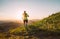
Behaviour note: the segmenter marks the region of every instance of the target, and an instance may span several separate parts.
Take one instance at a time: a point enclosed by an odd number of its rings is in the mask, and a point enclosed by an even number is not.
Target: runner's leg
[[[24,22],[24,27],[25,25],[25,20],[23,20]]]
[[[26,27],[28,24],[28,20],[26,20]]]

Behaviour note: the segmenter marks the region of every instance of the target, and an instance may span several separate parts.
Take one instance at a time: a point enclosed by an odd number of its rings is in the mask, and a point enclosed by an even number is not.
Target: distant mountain
[[[29,20],[28,23],[29,24],[36,23],[34,22],[41,20],[39,19],[31,19],[33,20]]]
[[[23,25],[19,22],[13,21],[0,21],[0,32],[5,32],[10,30],[8,29],[12,29],[17,28],[17,27]]]

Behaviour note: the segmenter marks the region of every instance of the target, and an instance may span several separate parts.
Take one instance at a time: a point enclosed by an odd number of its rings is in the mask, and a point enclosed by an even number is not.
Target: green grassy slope
[[[35,23],[36,27],[38,25],[40,28],[49,30],[53,31],[51,30],[58,30],[56,31],[60,30],[60,12],[58,12],[58,13],[50,15],[49,17],[42,19],[42,20]]]

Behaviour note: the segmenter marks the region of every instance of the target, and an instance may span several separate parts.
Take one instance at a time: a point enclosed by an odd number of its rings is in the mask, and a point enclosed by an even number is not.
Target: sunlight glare
[[[23,20],[22,19],[23,10],[18,10],[18,13],[16,18],[19,20]]]

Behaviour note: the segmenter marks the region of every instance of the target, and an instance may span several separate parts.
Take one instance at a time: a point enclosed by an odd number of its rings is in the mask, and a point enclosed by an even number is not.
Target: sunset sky
[[[29,19],[41,19],[50,15],[56,12],[59,12],[60,10],[60,0],[0,0],[0,20],[10,20],[14,19],[21,20],[22,19],[22,15],[23,11],[26,11],[29,15]]]

